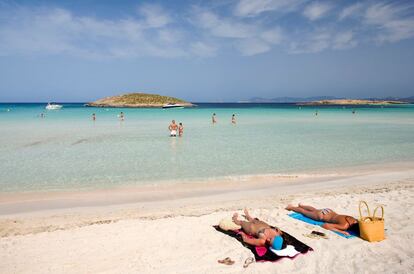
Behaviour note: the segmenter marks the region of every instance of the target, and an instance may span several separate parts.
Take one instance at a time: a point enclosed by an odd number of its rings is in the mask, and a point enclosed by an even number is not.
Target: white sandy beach
[[[414,168],[407,166],[398,170],[394,168],[341,174],[336,176],[326,176],[307,178],[295,177],[272,184],[268,182],[256,185],[254,189],[248,187],[233,191],[216,186],[214,192],[196,191],[196,195],[183,194],[183,188],[169,194],[169,199],[161,195],[140,201],[141,190],[135,200],[114,192],[115,197],[123,197],[124,202],[112,200],[105,205],[102,196],[110,197],[110,191],[85,194],[56,194],[48,199],[41,195],[2,195],[0,201],[2,210],[0,220],[0,273],[245,273],[412,273],[414,269],[414,224]],[[253,215],[281,228],[313,248],[314,250],[293,260],[285,259],[275,263],[254,263],[244,270],[243,262],[253,255],[236,240],[213,229],[221,218],[230,216],[236,211],[240,212],[245,207],[250,208]],[[335,234],[290,218],[284,208],[287,204],[300,202],[318,207],[330,207],[338,212],[358,216],[357,206],[360,200],[366,200],[372,207],[383,203],[385,210],[386,232],[387,239],[378,243],[369,243],[358,238],[346,239]],[[330,239],[313,239],[303,236],[314,230],[325,231]],[[231,266],[218,264],[216,260],[231,257],[236,263]],[[95,199],[95,203],[84,204],[84,197]],[[63,205],[57,207],[57,200],[61,200]],[[225,184],[228,188],[235,185]]]

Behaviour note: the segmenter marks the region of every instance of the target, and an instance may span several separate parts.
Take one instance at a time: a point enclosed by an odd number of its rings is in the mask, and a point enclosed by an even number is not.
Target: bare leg
[[[317,210],[317,209],[311,206],[304,205],[299,203],[298,206],[304,209],[311,211]]]
[[[243,221],[242,221],[238,219],[238,214],[237,212],[233,214],[232,218],[233,222],[237,225],[241,225]]]
[[[254,225],[252,222],[249,222],[238,220],[238,214],[236,213],[235,212],[232,218],[232,219],[234,223],[241,226],[243,231],[248,234],[253,235],[254,235],[255,232]]]
[[[249,213],[246,207],[244,210],[244,217],[251,223],[255,225],[259,225],[270,226],[267,223],[256,218],[253,218]]]
[[[252,218],[247,209],[246,207],[244,210],[244,216],[246,219],[247,220],[251,222],[254,221],[254,218]]]
[[[304,215],[314,220],[321,220],[320,216],[319,211],[315,209],[316,210],[307,210],[301,207],[295,207],[291,205],[288,205],[288,207],[286,207],[286,209],[292,211],[303,214]]]

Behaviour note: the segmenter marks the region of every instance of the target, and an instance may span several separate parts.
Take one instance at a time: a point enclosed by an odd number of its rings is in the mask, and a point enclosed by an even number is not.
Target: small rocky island
[[[383,105],[402,104],[406,104],[406,102],[400,101],[380,100],[374,100],[354,99],[337,99],[333,100],[326,100],[314,101],[310,102],[298,103],[298,105]]]
[[[139,93],[129,93],[116,96],[106,97],[90,103],[87,103],[86,106],[95,107],[116,107],[139,108],[160,108],[167,104],[178,104],[184,107],[191,107],[195,106],[191,103],[177,98],[166,96],[159,95],[155,94]]]

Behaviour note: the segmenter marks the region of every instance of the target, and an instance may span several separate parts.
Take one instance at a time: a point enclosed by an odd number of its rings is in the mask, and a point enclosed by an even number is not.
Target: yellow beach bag
[[[384,228],[384,209],[382,205],[376,207],[371,217],[370,210],[368,204],[364,201],[360,201],[359,205],[359,209],[360,217],[358,221],[359,224],[360,236],[363,239],[370,242],[374,242],[381,241],[385,239]],[[363,217],[362,215],[361,206],[365,205],[367,210],[368,216]],[[382,213],[381,217],[376,217],[376,213],[379,208],[381,209]]]

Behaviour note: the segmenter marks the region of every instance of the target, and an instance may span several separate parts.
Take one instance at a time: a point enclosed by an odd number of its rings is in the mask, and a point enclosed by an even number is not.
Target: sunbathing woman
[[[233,218],[233,222],[238,225],[242,226],[242,238],[244,242],[256,246],[263,246],[268,245],[274,249],[278,250],[282,249],[283,241],[282,235],[282,231],[275,227],[271,226],[264,222],[256,218],[252,218],[248,212],[246,208],[244,211],[244,216],[247,221],[238,220],[238,214],[234,212]],[[246,234],[247,234],[252,236],[256,238],[249,238]]]
[[[326,229],[339,232],[346,235],[350,234],[345,230],[349,230],[352,226],[352,230],[356,225],[357,227],[358,222],[355,218],[345,215],[340,215],[336,213],[332,210],[328,208],[321,209],[317,209],[311,206],[301,205],[303,204],[298,204],[298,206],[296,207],[292,205],[289,205],[285,208],[290,211],[294,211],[302,214],[314,220],[319,221],[326,222],[322,227]]]

